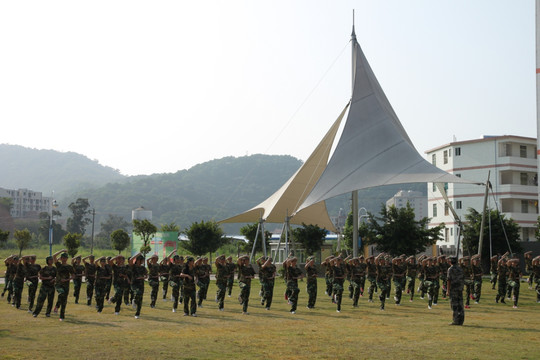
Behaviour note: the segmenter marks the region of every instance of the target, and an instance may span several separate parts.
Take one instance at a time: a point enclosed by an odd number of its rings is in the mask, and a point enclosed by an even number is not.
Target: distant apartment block
[[[425,152],[429,160],[438,167],[457,176],[484,184],[490,171],[490,182],[492,186],[488,200],[488,208],[498,209],[508,218],[512,218],[520,227],[520,241],[534,241],[538,212],[537,175],[537,150],[535,138],[506,135],[504,136],[485,136],[480,139],[450,143]],[[445,223],[444,239],[436,244],[445,249],[454,250],[457,243],[457,225],[441,195],[433,183],[428,183],[428,215],[431,219],[430,227]],[[447,183],[445,186],[450,202],[463,222],[470,207],[482,213],[485,190],[485,186]]]
[[[400,190],[391,198],[386,202],[386,206],[389,207],[393,204],[397,209],[406,207],[407,203],[414,209],[415,215],[415,220],[420,220],[428,216],[427,205],[428,201],[427,196],[422,194],[421,192],[408,190],[409,191]]]
[[[15,190],[0,188],[0,198],[4,197],[11,198],[13,205],[10,212],[13,218],[38,218],[40,213],[45,212],[50,213],[51,209],[51,203],[52,199],[49,197],[43,197],[41,192],[38,192],[27,189],[21,189]]]

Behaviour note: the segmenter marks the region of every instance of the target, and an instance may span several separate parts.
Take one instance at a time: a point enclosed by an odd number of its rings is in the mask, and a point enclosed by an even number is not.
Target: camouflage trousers
[[[431,307],[432,304],[437,304],[439,288],[440,287],[439,280],[437,279],[431,279],[429,280],[424,280],[424,285],[426,288],[428,295],[428,305]]]
[[[73,283],[74,289],[73,295],[75,299],[75,303],[77,304],[79,299],[81,286],[82,286],[82,280],[80,277],[76,277],[78,278],[73,279]]]
[[[56,285],[56,290],[58,294],[58,297],[57,306],[60,310],[60,314],[59,317],[60,319],[64,319],[65,315],[65,310],[67,305],[67,301],[69,293],[69,281],[64,284]]]
[[[50,315],[53,306],[54,300],[55,290],[54,286],[47,286],[42,283],[39,294],[37,300],[36,307],[33,313],[35,316],[39,315],[46,299],[47,301],[46,315]]]
[[[393,281],[395,288],[395,298],[396,304],[400,304],[402,296],[403,291],[405,288],[406,282],[406,278],[404,277],[394,277]]]
[[[472,295],[473,289],[474,284],[472,280],[468,279],[467,278],[464,282],[464,286],[466,294],[466,299],[465,303],[468,307],[470,303],[470,299]]]
[[[229,296],[231,296],[232,292],[232,288],[234,283],[234,277],[231,275],[228,280],[227,283],[227,291]]]
[[[240,302],[241,301],[243,312],[247,312],[249,301],[251,287],[251,283],[246,283],[239,281],[239,286],[241,290],[239,298]]]
[[[87,305],[91,305],[93,295],[94,291],[94,284],[95,278],[93,277],[86,279],[87,289],[86,287],[87,301]]]
[[[463,290],[453,290],[451,287],[450,294],[450,305],[453,312],[453,324],[458,325],[463,325],[465,316],[463,301]]]
[[[517,306],[518,301],[519,297],[520,289],[520,283],[519,281],[509,280],[508,282],[508,286],[511,290],[513,293],[513,298],[514,306]]]
[[[218,308],[223,310],[224,306],[224,300],[226,292],[227,286],[227,281],[225,280],[217,280],[216,283],[217,288],[216,299],[218,303]]]
[[[21,305],[22,298],[22,294],[24,287],[24,279],[16,278],[13,281],[13,304],[15,304],[16,308],[19,309]]]
[[[275,283],[274,279],[269,279],[271,280],[266,280],[262,282],[261,282],[263,290],[261,304],[267,306],[265,307],[270,308],[272,304],[274,287]]]
[[[131,289],[133,292],[133,296],[134,296],[133,300],[136,307],[136,311],[135,316],[139,316],[141,311],[144,292],[144,282],[141,284],[137,283],[131,285]]]
[[[38,286],[38,281],[36,278],[35,280],[31,280],[27,282],[28,284],[28,294],[29,310],[32,310],[34,303]]]
[[[540,302],[540,278],[536,277],[535,278],[535,284],[536,282],[535,290],[537,294],[537,302]]]
[[[291,307],[291,312],[296,310],[297,309],[298,297],[300,290],[296,281],[288,281],[287,284],[287,289],[289,292],[289,300]]]
[[[412,277],[408,276],[407,277],[407,293],[410,294],[410,299],[411,301],[414,297],[415,289],[415,281],[416,279],[413,275]]]
[[[490,272],[490,282],[492,285],[492,289],[495,289],[497,282],[498,277],[498,273],[496,272]]]
[[[148,282],[151,288],[151,295],[150,293],[151,301],[151,307],[155,306],[159,290],[159,279],[157,278],[153,278],[155,279],[149,279],[149,281]]]
[[[5,285],[2,295],[2,297],[7,290],[8,293],[7,300],[9,304],[11,302],[13,293],[13,279],[11,278],[5,280]]]
[[[106,297],[107,286],[107,282],[105,281],[96,281],[95,286],[95,297],[96,301],[97,311],[100,312],[103,310],[105,297]]]
[[[120,312],[121,305],[124,297],[125,297],[128,292],[128,284],[124,281],[120,281],[115,283],[114,282],[114,287],[115,293],[111,300],[112,303],[115,303],[115,312]]]
[[[160,278],[161,283],[162,281],[162,285],[163,299],[166,299],[169,285],[169,277],[168,275],[166,276],[161,276]]]
[[[381,303],[381,309],[384,309],[385,303],[386,298],[388,297],[390,292],[389,281],[385,280],[379,280],[378,282],[377,280],[377,285],[381,292],[379,295],[379,299]]]
[[[179,301],[180,302],[181,302],[180,295],[180,290],[182,286],[182,282],[179,277],[176,281],[170,280],[168,282],[171,289],[173,305],[173,309],[177,309]]]
[[[505,278],[500,278],[498,282],[498,292],[496,298],[496,302],[499,302],[499,300],[503,303],[505,303],[505,297],[507,289],[507,285],[506,280]]]
[[[473,282],[473,299],[477,302],[479,302],[481,296],[482,286],[482,280],[481,278],[479,279],[475,279]]]
[[[374,292],[377,292],[377,283],[375,277],[369,276],[368,275],[367,279],[370,283],[370,285],[368,289],[369,300],[371,301],[373,297]]]
[[[343,284],[343,279],[336,279],[338,280],[334,280],[333,285],[334,300],[335,300],[337,307],[337,311],[341,311],[341,306],[343,291],[344,291]]]
[[[328,296],[332,296],[333,292],[333,279],[328,275],[330,274],[325,274],[326,293]]]
[[[306,289],[308,296],[308,305],[306,305],[310,308],[314,308],[315,306],[317,295],[317,279],[308,279],[307,282],[307,289]]]
[[[201,305],[203,300],[206,300],[207,296],[208,289],[210,281],[210,279],[208,278],[203,278],[205,279],[200,279],[197,284],[199,286],[199,290],[197,294],[198,299],[198,303],[199,307]]]
[[[441,290],[443,299],[447,298],[446,297],[447,289],[447,278],[446,273],[445,275],[441,275],[440,278]]]
[[[184,287],[183,292],[184,314],[191,314],[191,315],[195,314],[197,309],[196,298],[196,292],[195,287],[192,287],[188,288]]]
[[[360,278],[356,278],[351,280],[351,283],[353,287],[353,295],[352,300],[353,298],[353,305],[354,307],[358,306],[358,302],[361,292],[362,294],[363,288],[362,279]],[[365,282],[365,277],[364,280]]]

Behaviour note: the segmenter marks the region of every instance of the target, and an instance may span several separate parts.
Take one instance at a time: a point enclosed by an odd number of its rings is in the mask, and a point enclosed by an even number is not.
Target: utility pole
[[[91,255],[93,255],[94,236],[94,228],[95,212],[95,208],[93,208],[92,211],[92,224],[91,241]]]

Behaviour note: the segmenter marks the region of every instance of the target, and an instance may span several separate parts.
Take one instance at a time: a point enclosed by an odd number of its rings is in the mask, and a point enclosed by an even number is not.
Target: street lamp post
[[[53,209],[55,209],[59,206],[58,205],[57,201],[53,199],[50,208],[50,214],[49,233],[49,256],[52,256],[53,233],[53,223],[52,225],[53,217]],[[54,196],[54,191],[53,194]]]

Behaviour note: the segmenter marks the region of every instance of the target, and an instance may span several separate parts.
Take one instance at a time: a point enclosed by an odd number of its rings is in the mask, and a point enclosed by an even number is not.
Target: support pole
[[[481,258],[482,254],[483,238],[483,233],[487,208],[487,202],[489,193],[489,189],[490,181],[489,183],[490,175],[490,171],[488,171],[488,177],[486,183],[485,193],[484,200],[482,218],[480,228],[479,240],[478,249],[478,254]]]
[[[358,257],[358,229],[359,225],[358,212],[359,212],[358,205],[358,190],[357,192],[356,190],[352,192],[352,200],[353,222],[353,233],[352,237],[353,247],[353,257]]]

